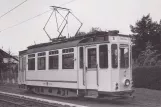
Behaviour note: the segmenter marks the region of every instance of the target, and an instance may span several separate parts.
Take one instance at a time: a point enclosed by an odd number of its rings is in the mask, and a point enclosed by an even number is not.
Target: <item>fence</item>
[[[18,72],[15,72],[11,70],[9,71],[1,71],[0,74],[0,83],[5,84],[10,83],[14,84],[18,82],[17,78],[18,80]]]

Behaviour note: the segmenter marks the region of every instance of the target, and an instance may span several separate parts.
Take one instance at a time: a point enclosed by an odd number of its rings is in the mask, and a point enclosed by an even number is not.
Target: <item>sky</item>
[[[49,6],[60,6],[71,9],[72,13],[79,18],[83,25],[80,31],[88,32],[92,27],[99,27],[103,30],[119,30],[120,33],[125,34],[131,34],[129,25],[135,25],[136,21],[142,18],[142,16],[150,13],[151,16],[154,21],[159,21],[161,18],[161,0],[71,0],[29,0],[22,5],[6,15],[0,19],[0,48],[6,51],[10,50],[12,54],[17,55],[19,51],[25,50],[28,46],[45,42],[49,42],[49,38],[48,38],[43,30],[45,24],[51,13],[51,11],[38,17],[34,18],[34,19],[15,27],[5,30],[3,30],[7,28],[21,22],[48,10],[52,10]],[[6,12],[11,9],[25,0],[0,0],[0,16]],[[73,36],[80,24],[77,20],[75,20],[70,14],[68,23],[68,27],[65,27],[64,36],[68,30],[70,36]],[[56,29],[55,17],[52,15],[51,19],[47,25],[46,29],[49,34],[53,38],[58,36]],[[62,19],[58,14],[58,22],[62,22]],[[67,13],[64,11],[59,12],[64,15]]]

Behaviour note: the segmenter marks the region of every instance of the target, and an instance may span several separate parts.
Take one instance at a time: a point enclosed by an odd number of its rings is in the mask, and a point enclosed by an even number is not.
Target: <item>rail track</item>
[[[35,100],[22,97],[14,96],[12,95],[0,94],[0,103],[2,107],[60,107],[60,105],[47,103],[45,102]]]
[[[119,100],[114,101],[116,100],[99,99],[88,98],[74,99],[63,99],[55,97],[51,97],[53,98],[47,96],[43,96],[26,92],[23,91],[25,90],[21,90],[15,87],[1,86],[0,90],[4,92],[15,93],[27,96],[33,96],[39,99],[39,98],[43,98],[44,99],[58,101],[63,102],[67,102],[73,104],[84,105],[92,107],[106,107],[104,106],[111,107],[126,107],[124,106],[133,107],[161,107],[161,103],[160,102],[161,96],[160,91],[151,90],[145,89],[136,89],[135,96],[137,97],[133,99]],[[26,106],[22,106],[17,105],[12,107],[24,107]],[[1,99],[0,101],[0,106],[4,107],[6,106],[2,106]],[[7,106],[5,107],[9,107],[11,106]],[[8,99],[7,101],[9,101]],[[61,105],[60,107],[62,107]]]
[[[51,100],[40,98],[29,96],[17,94],[4,92],[0,91],[0,107],[2,106],[3,107],[79,107],[77,106],[82,107],[87,107],[85,106],[75,104],[62,102],[58,101]]]

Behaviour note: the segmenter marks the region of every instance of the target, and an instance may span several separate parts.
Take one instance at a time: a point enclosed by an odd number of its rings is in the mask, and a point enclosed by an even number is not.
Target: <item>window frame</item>
[[[119,46],[120,56],[119,54],[120,60],[119,59],[120,68],[123,69],[128,69],[130,66],[130,49],[128,44],[120,44]],[[122,66],[122,60],[123,62],[122,58],[121,54],[122,56],[121,49],[124,49],[124,51],[123,51],[124,53],[126,48],[128,51],[128,63],[126,63],[126,59],[125,56],[123,56],[124,60],[124,66]],[[126,53],[122,54],[125,55],[125,54]],[[127,66],[125,65],[128,64]]]
[[[102,69],[107,69],[109,66],[109,58],[108,54],[109,56],[108,49],[108,44],[102,44],[100,45],[99,46],[99,68]],[[100,64],[101,57],[100,59],[101,56],[100,55],[100,47],[102,46],[106,46],[106,55],[107,55],[106,59],[107,63],[106,61],[107,65],[104,66],[106,67],[102,67],[100,66],[101,62]]]
[[[75,60],[74,55],[75,57],[74,52],[74,47],[69,47],[71,48],[66,48],[62,49],[62,69],[65,70],[65,69],[68,70],[70,69],[73,70],[75,69],[75,62],[74,58]],[[64,64],[64,60],[63,62],[64,58],[63,60],[63,55],[67,55],[68,54],[73,54],[73,68],[64,68],[64,65],[63,67]],[[67,50],[68,50],[68,51],[67,52]]]
[[[118,44],[114,43],[112,44],[111,45],[111,65],[112,69],[117,69],[119,66],[119,60],[118,59],[119,55],[118,54],[119,54],[118,50],[119,52],[118,48]],[[117,60],[117,64],[115,68],[113,64],[114,63],[113,60],[113,51],[112,46],[115,45],[116,45],[117,55],[116,58],[118,58],[114,60]],[[116,62],[115,61],[115,63],[116,63]]]
[[[58,70],[59,68],[59,50],[51,50],[50,52],[49,50],[48,63],[48,69],[51,70]],[[57,66],[58,64],[57,68],[50,68],[50,57],[52,57],[53,56],[57,56],[58,57],[58,61]],[[49,53],[51,52],[52,54]],[[53,52],[54,53],[52,53],[52,52]]]
[[[79,47],[79,69],[83,69],[84,63],[84,47]],[[82,48],[82,52],[81,54],[81,50]],[[82,64],[81,62],[82,59]]]
[[[48,62],[45,60],[47,60],[46,56],[46,52],[41,52],[37,53],[37,70],[46,70],[47,66],[46,68],[46,62]],[[43,69],[39,69],[39,58],[45,58],[44,66],[45,68]],[[45,54],[44,55],[44,53],[45,53]],[[41,56],[41,54],[42,54],[42,55]]]
[[[87,69],[96,69],[98,67],[98,61],[97,61],[98,59],[97,59],[97,54],[99,54],[97,53],[97,47],[91,47],[87,49],[87,59],[86,60],[87,60]],[[92,67],[92,63],[91,63],[92,61],[89,63],[90,60],[89,59],[91,59],[92,60],[92,56],[95,56],[95,59],[96,61],[95,61],[95,65],[94,65],[95,67]],[[93,50],[94,49],[95,50],[95,54],[92,53],[89,55],[89,50]],[[90,57],[89,57],[90,56]],[[90,66],[89,66],[90,65]]]
[[[36,57],[35,53],[33,54],[26,55],[28,56],[28,61],[27,68],[28,66],[28,71],[35,71],[36,69]],[[34,69],[29,69],[29,60],[31,60],[34,59]]]

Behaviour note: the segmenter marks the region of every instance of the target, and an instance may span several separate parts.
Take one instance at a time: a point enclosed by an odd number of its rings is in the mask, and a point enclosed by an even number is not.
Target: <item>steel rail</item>
[[[40,105],[43,107],[43,106],[46,107],[58,107],[56,105],[58,104],[53,104],[41,101],[35,100],[35,101],[31,99],[27,98],[20,97],[11,95],[6,95],[0,94],[0,97],[3,97],[1,98],[0,99],[0,101],[10,103],[10,104],[17,105],[17,106],[14,106],[16,107],[18,106],[19,107],[30,107],[26,104],[30,103],[33,104],[31,105],[35,107],[35,105]],[[25,101],[22,103],[18,103],[21,101]],[[38,107],[40,106],[36,106]]]

